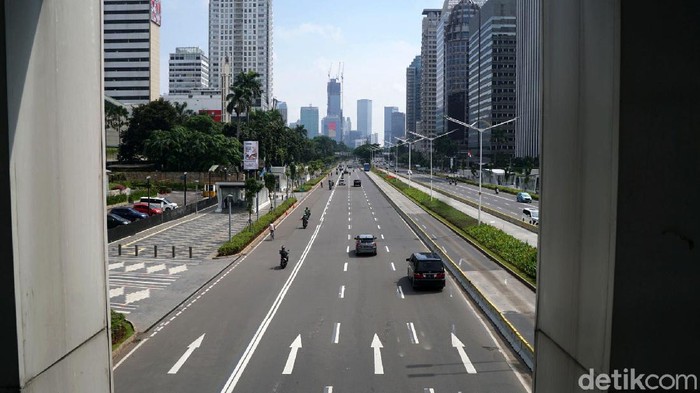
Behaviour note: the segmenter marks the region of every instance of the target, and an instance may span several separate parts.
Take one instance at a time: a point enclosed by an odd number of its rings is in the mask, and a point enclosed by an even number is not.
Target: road
[[[357,170],[347,177],[362,179],[362,187],[341,186],[316,190],[278,226],[275,240],[266,239],[166,318],[166,322],[143,337],[136,347],[115,362],[115,392],[121,392],[449,392],[527,392],[528,376],[520,373],[520,365],[450,278],[444,291],[413,291],[405,278],[405,259],[411,252],[427,250],[365,174]],[[356,257],[353,251],[354,235],[373,232],[378,238],[378,256]],[[283,271],[278,268],[278,249],[283,243],[290,251],[290,264]],[[300,219],[305,205],[312,209],[309,228],[301,229]]]

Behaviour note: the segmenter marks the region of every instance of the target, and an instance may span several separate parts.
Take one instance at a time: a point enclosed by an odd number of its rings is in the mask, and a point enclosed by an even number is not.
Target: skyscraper
[[[397,112],[399,108],[392,106],[388,107],[384,107],[384,141],[386,145],[386,142],[394,143],[392,136],[392,113]]]
[[[469,123],[480,122],[476,125],[481,128],[515,118],[516,113],[515,89],[516,77],[516,10],[516,0],[489,0],[471,20],[469,28],[471,32],[469,47],[469,79],[477,82],[469,85]],[[514,155],[514,123],[508,123],[483,134],[483,146],[484,162],[495,161],[507,162],[508,158]],[[475,132],[469,135],[469,146],[478,146],[479,133]]]
[[[272,45],[273,19],[272,0],[209,0],[209,49],[210,71],[210,86],[214,88],[221,88],[221,76],[226,56],[230,58],[231,72],[234,77],[241,72],[252,70],[260,74],[260,79],[262,86],[261,106],[266,109],[272,105],[273,89]]]
[[[442,10],[438,9],[425,9],[422,14],[424,15],[422,22],[421,56],[422,64],[421,87],[421,119],[422,129],[421,133],[425,135],[433,135],[435,132],[436,110],[436,90],[437,46],[437,28]]]
[[[445,122],[444,117],[446,110],[445,105],[446,103],[445,88],[446,46],[445,44],[446,28],[452,9],[461,0],[444,0],[442,9],[436,31],[436,47],[435,90],[435,133],[438,134],[445,132]]]
[[[421,75],[422,69],[420,56],[416,56],[412,62],[406,70],[406,127],[407,131],[417,132],[417,122],[420,121],[421,115],[420,89],[421,83]]]
[[[518,118],[515,125],[515,157],[539,157],[539,142],[542,129],[542,76],[540,71],[542,64],[542,51],[538,40],[541,35],[541,0],[521,0],[517,2],[516,18],[517,22],[516,31],[516,110]]]
[[[104,0],[103,5],[104,21],[103,25],[104,53],[104,91],[106,95],[122,103],[129,104],[143,104],[158,98],[160,94],[160,49],[159,45],[160,39],[161,10],[159,1],[155,1],[152,8],[150,0],[138,0],[126,2],[122,0]]]
[[[361,99],[357,101],[357,130],[360,134],[360,138],[368,138],[372,131],[372,100],[366,99]]]
[[[177,47],[175,53],[170,53],[169,64],[169,95],[184,94],[188,94],[195,89],[200,89],[208,87],[209,81],[209,64],[208,60],[201,48],[195,47]]]
[[[301,107],[300,112],[300,119],[299,123],[304,126],[307,131],[307,138],[313,138],[319,135],[319,108],[310,105],[307,107]]]
[[[288,108],[286,102],[282,101],[278,101],[280,102],[277,102],[277,109],[280,113],[285,123],[286,124],[288,120]]]
[[[341,104],[341,81],[337,78],[331,78],[327,84],[327,114],[322,121],[322,134],[330,137],[338,142],[343,141],[343,116]]]
[[[391,133],[390,131],[391,139],[391,143],[395,144],[399,142],[395,138],[406,138],[406,127],[405,129],[406,115],[402,112],[396,111],[391,114],[392,119],[391,124]]]

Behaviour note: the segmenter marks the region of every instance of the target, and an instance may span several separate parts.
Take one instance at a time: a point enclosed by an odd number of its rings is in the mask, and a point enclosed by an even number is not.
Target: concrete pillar
[[[642,0],[543,0],[543,112],[541,211],[537,299],[535,392],[580,392],[579,379],[592,368],[595,374],[631,371],[657,375],[697,372],[696,356],[700,348],[697,295],[700,272],[700,212],[692,201],[699,196],[688,188],[688,179],[700,179],[700,168],[697,120],[700,57],[695,49],[700,39],[697,17],[700,13],[700,3],[688,1],[668,4]]]
[[[0,369],[0,392],[110,392],[112,386],[106,258],[105,192],[102,66],[102,3],[89,0],[26,0],[3,2],[0,11],[3,22],[0,43],[0,182],[0,212],[5,228],[0,236],[0,343],[3,365]]]

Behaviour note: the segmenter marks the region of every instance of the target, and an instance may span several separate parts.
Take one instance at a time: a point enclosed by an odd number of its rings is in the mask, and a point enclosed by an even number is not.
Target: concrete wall
[[[4,219],[6,236],[0,238],[0,282],[3,315],[0,330],[3,366],[0,376],[0,392],[110,392],[112,387],[107,291],[104,171],[104,149],[101,3],[89,0],[62,1],[54,0],[3,1],[4,20],[1,40],[6,46],[1,60],[6,89],[2,89],[0,169],[4,186],[0,191],[0,214]]]

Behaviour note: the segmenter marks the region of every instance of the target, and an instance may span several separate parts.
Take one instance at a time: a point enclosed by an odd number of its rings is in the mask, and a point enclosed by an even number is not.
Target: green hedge
[[[236,234],[227,242],[218,249],[218,256],[223,256],[236,254],[246,247],[255,238],[268,228],[269,224],[285,213],[287,210],[297,202],[296,198],[289,198],[270,212],[264,215],[258,220],[253,223],[251,228],[247,228]]]
[[[324,175],[313,178],[303,184],[299,187],[294,190],[294,192],[305,192],[309,190],[325,177],[325,173]]]
[[[489,183],[482,183],[482,187],[493,190],[498,186],[499,192],[503,192],[511,194],[516,195],[520,192],[527,192],[522,190],[509,187],[501,186],[494,185]],[[473,185],[478,186],[478,182],[473,180],[461,178],[458,177],[457,180],[469,184]],[[531,196],[533,200],[539,200],[539,195],[535,193],[528,192]]]
[[[534,281],[536,279],[537,249],[492,226],[486,224],[479,226],[477,220],[435,198],[431,202],[430,195],[409,186],[395,177],[380,171],[374,172],[395,186],[410,198],[449,222],[466,233],[487,249],[496,254],[506,262],[519,270]]]
[[[113,349],[120,344],[130,337],[134,332],[133,326],[128,322],[123,314],[111,310],[111,343]]]
[[[133,203],[143,197],[148,195],[148,190],[132,190],[130,195],[122,194],[111,196],[107,196],[106,201],[106,205],[110,206],[122,203]],[[157,192],[152,186],[151,191],[151,196],[157,196]]]

